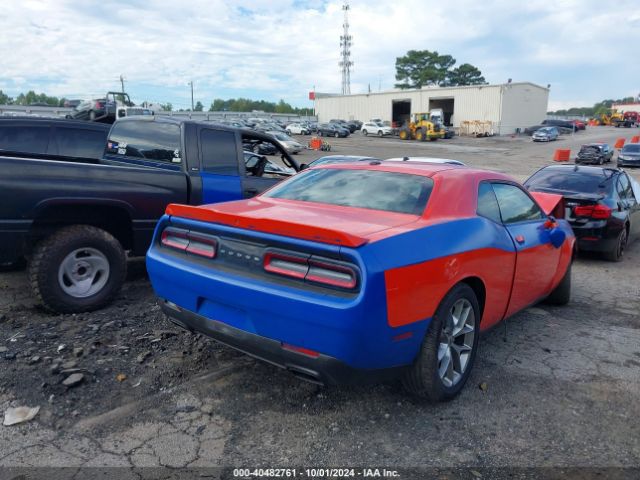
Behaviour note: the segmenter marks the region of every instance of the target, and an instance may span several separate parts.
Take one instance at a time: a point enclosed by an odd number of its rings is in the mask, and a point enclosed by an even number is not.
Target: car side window
[[[486,182],[481,182],[478,189],[478,195],[477,214],[498,223],[502,223],[500,212],[500,210],[496,196],[490,183]]]
[[[631,185],[625,173],[623,173],[618,176],[618,180],[616,184],[616,188],[619,196],[622,200],[629,200],[629,201],[633,200],[633,195],[631,189]]]
[[[50,127],[28,126],[2,126],[0,129],[0,150],[38,154],[46,154],[49,141]]]
[[[104,152],[106,140],[106,132],[101,132],[96,130],[84,129],[63,128],[57,127],[53,139],[57,146],[57,154],[63,156],[89,158],[100,158]]]
[[[200,137],[202,160],[202,167],[205,172],[221,175],[226,175],[235,176],[239,175],[239,169],[237,157],[237,153],[236,136],[234,132],[209,129],[201,129]]]
[[[180,128],[177,124],[160,122],[130,121],[118,121],[113,126],[107,142],[106,153],[118,156],[123,156],[138,159],[145,159],[176,164],[181,163],[180,142]]]
[[[493,187],[499,206],[503,223],[509,224],[527,221],[542,220],[545,216],[537,204],[520,188],[514,185],[503,183],[493,183]]]

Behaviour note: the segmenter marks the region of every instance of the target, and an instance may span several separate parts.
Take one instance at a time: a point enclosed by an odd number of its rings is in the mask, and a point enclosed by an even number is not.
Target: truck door
[[[561,249],[551,245],[550,232],[545,223],[548,219],[537,204],[523,189],[516,185],[505,183],[492,183],[500,209],[502,221],[513,240],[516,250],[516,267],[510,301],[507,312],[507,317],[541,299],[548,294],[559,265]]]
[[[241,177],[238,159],[241,154],[238,145],[236,133],[232,131],[204,128],[200,130],[199,139],[200,149],[202,189],[202,200],[204,204],[238,200],[243,198]]]

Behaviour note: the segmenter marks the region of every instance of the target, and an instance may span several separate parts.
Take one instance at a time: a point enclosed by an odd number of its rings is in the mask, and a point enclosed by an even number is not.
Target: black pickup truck
[[[102,158],[85,158],[55,155],[0,155],[0,264],[8,264],[27,257],[29,279],[36,296],[49,309],[63,313],[94,310],[110,302],[122,285],[126,272],[126,252],[133,256],[144,254],[150,243],[156,222],[169,203],[206,204],[251,197],[268,188],[283,177],[278,174],[265,172],[266,157],[244,164],[243,143],[270,143],[277,148],[285,165],[299,172],[300,166],[270,136],[255,132],[229,128],[209,123],[148,116],[138,116],[119,120],[112,125]]]

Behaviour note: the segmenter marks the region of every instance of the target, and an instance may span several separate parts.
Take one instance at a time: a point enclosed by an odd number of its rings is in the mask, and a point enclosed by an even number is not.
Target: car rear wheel
[[[365,129],[363,130],[362,131],[363,135],[367,136],[368,135],[368,131]]]
[[[403,385],[409,392],[434,402],[449,400],[453,398],[461,391],[469,376],[475,359],[479,337],[480,310],[476,295],[469,285],[460,282],[444,298],[435,313],[415,362],[403,379]]]
[[[335,132],[334,135],[335,138],[339,138],[340,134],[339,136],[339,132]]]
[[[96,227],[85,225],[75,225],[62,228],[38,244],[35,248],[29,266],[29,279],[35,295],[42,304],[50,310],[63,313],[72,313],[90,311],[103,307],[113,299],[123,284],[126,273],[126,256],[121,244],[109,233]]]
[[[379,137],[383,137],[383,135],[384,135],[382,130],[380,130],[379,132],[378,130],[378,135]]]
[[[626,249],[628,238],[627,228],[623,228],[618,237],[616,243],[615,247],[608,251],[603,254],[606,259],[610,261],[617,262],[622,260]]]

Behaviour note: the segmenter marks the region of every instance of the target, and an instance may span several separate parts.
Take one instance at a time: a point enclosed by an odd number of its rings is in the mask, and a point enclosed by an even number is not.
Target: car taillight
[[[348,266],[320,260],[275,252],[268,252],[264,257],[263,264],[265,271],[276,274],[320,284],[345,289],[354,289],[357,285],[357,274],[355,269]]]
[[[99,102],[96,102],[95,104],[95,108],[98,109],[104,108],[103,107],[103,103]]]
[[[341,288],[352,289],[357,285],[357,279],[355,271],[350,267],[322,262],[311,259],[309,261],[309,270],[305,279],[314,282],[321,283]]]
[[[189,253],[195,255],[211,259],[216,257],[217,252],[217,242],[215,238],[205,234],[195,233],[185,230],[168,227],[161,233],[161,243],[163,246]]]
[[[574,207],[574,215],[577,217],[589,217],[593,219],[605,219],[610,218],[612,212],[611,208],[604,205],[598,205],[580,206]]]
[[[264,269],[268,272],[282,275],[294,278],[304,279],[308,271],[308,266],[306,258],[298,257],[272,252],[268,252],[265,256],[263,261]]]

